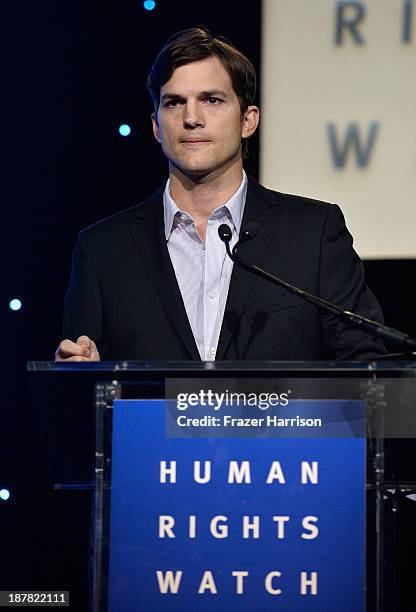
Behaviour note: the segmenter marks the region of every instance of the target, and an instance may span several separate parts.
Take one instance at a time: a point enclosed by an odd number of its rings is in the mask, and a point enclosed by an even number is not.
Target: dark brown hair
[[[256,74],[253,66],[246,56],[223,37],[213,37],[205,27],[190,28],[179,32],[170,37],[157,56],[148,76],[147,87],[154,104],[156,112],[160,102],[160,89],[171,77],[175,69],[184,65],[212,57],[218,57],[230,77],[233,88],[239,100],[241,117],[242,119],[248,107],[254,103],[256,92]],[[243,151],[245,156],[247,152],[247,139],[243,140]]]

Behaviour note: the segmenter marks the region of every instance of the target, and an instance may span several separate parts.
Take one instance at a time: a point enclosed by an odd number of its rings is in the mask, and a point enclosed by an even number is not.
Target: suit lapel
[[[164,307],[177,333],[180,340],[193,360],[201,360],[188,319],[167,247],[164,230],[163,203],[163,187],[148,200],[139,206],[133,214],[131,227],[133,238],[144,266],[156,292],[159,296]]]
[[[278,205],[278,198],[275,192],[269,191],[249,177],[245,208],[241,226],[242,230],[250,221],[257,221],[260,225],[257,235],[250,241],[242,245],[239,254],[243,260],[260,266],[272,242],[283,211]],[[237,330],[240,317],[257,276],[234,265],[230,283],[229,291],[217,351],[216,360],[224,359],[226,351],[233,336]]]

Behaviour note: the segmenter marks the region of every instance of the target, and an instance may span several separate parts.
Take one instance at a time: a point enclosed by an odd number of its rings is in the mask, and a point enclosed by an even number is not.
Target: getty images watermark
[[[178,393],[175,399],[177,413],[174,417],[176,426],[182,429],[214,429],[217,435],[218,429],[229,430],[253,429],[257,431],[269,428],[322,428],[322,418],[310,417],[300,414],[293,414],[297,401],[290,402],[290,391],[279,393],[258,393],[252,392],[248,393],[225,390],[220,392],[209,389],[202,389],[197,392]],[[276,413],[276,408],[282,409],[287,408],[286,414]],[[267,410],[271,414],[264,414]]]
[[[312,390],[319,394],[308,398],[310,386],[293,386],[293,381],[255,379],[242,381],[235,379],[166,379],[165,436],[170,437],[210,437],[219,438],[242,437],[304,438],[341,437],[365,437],[365,413],[363,401],[348,398],[339,399],[331,395],[321,398],[316,383]]]

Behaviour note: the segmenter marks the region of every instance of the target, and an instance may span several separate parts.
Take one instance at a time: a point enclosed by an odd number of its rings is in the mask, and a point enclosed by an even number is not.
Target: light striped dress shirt
[[[218,227],[224,223],[229,225],[232,231],[231,247],[238,241],[247,192],[247,177],[243,171],[243,179],[238,189],[232,197],[221,206],[214,210],[208,220],[205,243],[198,234],[193,220],[188,213],[179,209],[170,194],[170,181],[167,182],[163,196],[165,231],[167,245],[190,325],[202,360],[211,362],[215,359],[233,267],[233,263],[227,255],[224,244],[218,236]]]

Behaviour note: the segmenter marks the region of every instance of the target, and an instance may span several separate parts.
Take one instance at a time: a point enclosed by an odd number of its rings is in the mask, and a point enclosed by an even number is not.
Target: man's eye
[[[178,100],[169,100],[165,102],[164,106],[168,108],[173,108],[180,104],[180,101]]]
[[[208,101],[210,105],[214,105],[219,103],[223,101],[222,100],[216,97],[211,97],[207,98],[207,102]]]

